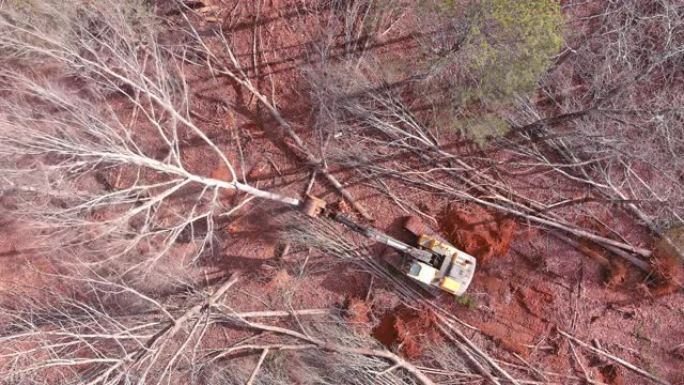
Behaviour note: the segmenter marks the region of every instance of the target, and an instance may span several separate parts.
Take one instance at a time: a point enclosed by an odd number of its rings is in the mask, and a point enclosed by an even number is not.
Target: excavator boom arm
[[[433,254],[429,251],[416,248],[387,235],[375,229],[361,225],[347,218],[339,213],[331,213],[329,217],[334,220],[363,235],[375,241],[386,245],[410,255],[412,257],[416,259],[429,264],[433,258]]]

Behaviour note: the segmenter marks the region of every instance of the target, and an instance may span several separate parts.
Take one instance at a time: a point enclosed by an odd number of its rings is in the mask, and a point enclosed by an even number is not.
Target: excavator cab
[[[406,272],[407,276],[425,285],[438,288],[457,296],[463,295],[473,279],[476,267],[476,258],[460,250],[434,234],[415,217],[409,217],[405,223],[405,228],[414,234],[417,238],[417,247],[432,252],[434,257],[428,261],[413,260]]]
[[[420,287],[426,294],[435,295],[439,290],[457,296],[463,295],[473,279],[476,268],[477,259],[452,245],[424,225],[416,217],[409,217],[403,226],[415,236],[415,240],[408,245],[393,239],[394,242],[382,242],[393,247],[385,251],[382,259],[396,271],[408,277]],[[402,247],[396,247],[394,243],[400,243]]]
[[[431,285],[438,280],[439,276],[439,271],[433,267],[425,263],[415,260],[413,260],[410,265],[406,274],[411,278],[417,281],[426,285]]]
[[[406,270],[406,275],[411,278],[426,286],[435,287],[458,296],[463,295],[473,278],[476,266],[476,262],[475,258],[461,251],[450,245],[424,234],[419,237],[419,246],[436,254],[444,258],[433,259],[434,263],[428,263],[413,259]]]

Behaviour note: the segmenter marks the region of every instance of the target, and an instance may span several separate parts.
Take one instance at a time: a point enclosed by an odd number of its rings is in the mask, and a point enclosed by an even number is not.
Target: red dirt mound
[[[403,305],[399,305],[390,311],[382,318],[380,323],[372,330],[372,335],[380,342],[388,348],[395,348],[404,356],[409,359],[414,359],[421,355],[424,343],[437,341],[441,338],[438,329],[434,315],[429,310],[423,309],[413,309]]]
[[[606,287],[611,288],[616,288],[622,285],[626,281],[628,272],[627,266],[622,262],[613,258],[610,263],[609,267],[607,267],[606,277],[605,281]]]
[[[219,162],[215,168],[211,171],[210,178],[226,181],[228,182],[232,180],[232,175],[230,171],[224,162]],[[227,200],[232,198],[236,195],[236,191],[231,189],[222,189],[221,194],[222,194],[222,198]]]
[[[607,288],[616,289],[620,287],[627,281],[629,272],[628,266],[625,263],[603,247],[585,239],[580,239],[575,247],[585,255],[593,259],[602,266],[604,277],[604,283]],[[612,236],[612,230],[604,223],[595,218],[582,218],[580,221],[582,225],[600,235],[609,238]]]
[[[277,290],[281,290],[286,288],[292,283],[292,278],[290,274],[285,270],[279,270],[271,279],[269,282],[264,285],[265,291],[268,292],[272,292]]]
[[[653,256],[653,270],[656,278],[655,287],[652,288],[651,294],[657,297],[667,295],[676,291],[684,285],[684,268],[682,265],[677,248],[684,251],[684,226],[671,229],[665,233],[670,239],[672,244],[663,239],[658,240],[655,245]]]
[[[497,217],[480,207],[475,205],[463,206],[450,205],[439,217],[440,229],[453,244],[477,258],[480,264],[485,264],[493,258],[505,255],[509,251],[516,225],[513,219],[505,217]]]
[[[367,302],[362,299],[351,297],[347,297],[344,304],[345,313],[345,318],[349,323],[354,324],[367,324],[370,320],[370,316],[371,306]]]
[[[606,384],[615,385],[624,385],[624,380],[620,368],[613,364],[608,364],[599,368],[599,372],[602,379]]]

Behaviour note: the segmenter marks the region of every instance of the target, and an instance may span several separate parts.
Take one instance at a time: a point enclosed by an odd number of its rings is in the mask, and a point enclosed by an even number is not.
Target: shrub
[[[497,137],[501,136],[507,133],[509,128],[509,124],[495,113],[486,113],[476,117],[470,117],[459,119],[456,123],[456,128],[461,131],[464,135],[469,137],[479,145],[483,145],[488,138]]]
[[[427,0],[421,3],[422,19],[421,24],[432,29],[437,26],[429,35],[426,49],[429,71],[428,84],[432,90],[437,89],[437,99],[432,101],[438,107],[439,124],[448,128],[460,130],[481,145],[488,137],[497,137],[506,134],[508,125],[501,112],[515,103],[517,97],[530,95],[551,64],[552,57],[559,52],[562,42],[561,27],[562,19],[559,2],[552,0],[512,1],[504,0],[476,0],[465,2],[458,2],[451,0]]]
[[[559,2],[550,0],[516,1],[500,0],[486,0],[476,2],[464,48],[468,57],[467,70],[474,84],[467,88],[467,95],[471,98],[476,97],[485,104],[509,103],[515,94],[528,94],[535,89],[538,81],[543,75],[551,63],[551,57],[559,52],[562,42],[560,30],[561,18]]]

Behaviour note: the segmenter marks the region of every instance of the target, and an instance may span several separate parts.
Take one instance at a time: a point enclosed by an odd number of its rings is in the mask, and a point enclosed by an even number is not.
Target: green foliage
[[[477,302],[474,297],[466,294],[465,295],[457,297],[455,297],[455,301],[459,304],[466,307],[471,310],[473,310],[477,308]]]
[[[439,88],[438,96],[448,103],[452,110],[445,109],[443,102],[437,114],[441,120],[440,125],[459,130],[482,146],[487,138],[503,136],[508,130],[508,125],[503,117],[507,109],[516,101],[516,97],[529,95],[535,90],[540,79],[545,74],[562,45],[562,18],[559,2],[555,0],[527,0],[523,1],[501,0],[421,0],[420,6],[424,14],[423,23],[439,20],[439,24],[430,42],[429,60],[430,70],[436,80],[432,85]]]
[[[468,136],[478,144],[483,145],[490,138],[503,136],[509,131],[509,125],[504,119],[493,113],[487,113],[482,115],[460,119],[456,121],[456,128],[460,130],[464,135]]]
[[[521,1],[499,0],[483,0],[473,3],[469,13],[469,26],[465,42],[464,49],[468,59],[466,63],[469,77],[474,84],[470,85],[466,91],[465,99],[476,98],[488,105],[497,105],[510,102],[515,94],[528,94],[534,90],[538,81],[550,65],[552,56],[559,52],[562,42],[560,4],[555,0],[531,0]]]

